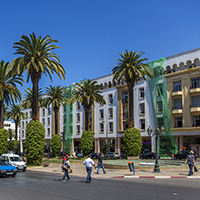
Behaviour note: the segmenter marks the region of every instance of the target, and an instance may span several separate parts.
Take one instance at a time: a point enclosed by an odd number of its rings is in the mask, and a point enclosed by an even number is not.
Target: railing
[[[172,92],[175,92],[182,91],[182,88],[174,88],[173,87]]]
[[[190,108],[193,108],[200,107],[200,104],[194,104],[190,105]]]
[[[171,108],[173,109],[172,110],[182,109],[182,106],[175,106]]]
[[[196,85],[192,85],[191,84],[190,89],[200,88],[200,86]]]

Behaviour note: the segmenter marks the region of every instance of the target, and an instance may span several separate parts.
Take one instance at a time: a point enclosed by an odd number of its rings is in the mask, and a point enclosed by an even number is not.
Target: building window
[[[50,115],[51,114],[50,109],[50,107],[48,107],[48,115]]]
[[[48,117],[47,120],[47,125],[50,125],[50,117]]]
[[[175,121],[174,128],[182,127],[182,117],[175,117]]]
[[[128,121],[124,121],[126,122],[123,122],[123,130],[124,130],[128,129]]]
[[[30,111],[30,117],[28,118],[32,118],[32,111]]]
[[[24,130],[22,130],[22,138],[24,138]]]
[[[182,109],[182,99],[174,99],[174,107],[172,108],[173,110]]]
[[[49,138],[50,134],[50,128],[48,128],[47,131],[47,135]]]
[[[22,128],[24,128],[24,122],[22,122]]]
[[[69,117],[70,118],[69,121],[71,123],[73,123],[73,115],[71,113]]]
[[[160,96],[163,95],[163,88],[162,84],[157,84],[159,85],[155,85],[157,86],[156,89],[156,96]]]
[[[100,123],[100,133],[103,133],[104,131],[104,123]]]
[[[42,116],[45,116],[45,108],[43,108],[42,111]]]
[[[102,119],[104,118],[104,110],[102,108],[99,112],[100,116],[99,115],[100,119]]]
[[[200,115],[195,115],[197,116],[193,116],[192,122],[192,126],[196,126],[194,127],[200,126]]]
[[[80,122],[80,113],[77,113],[77,122]]]
[[[123,95],[123,103],[128,103],[128,92],[124,92]]]
[[[173,85],[173,92],[182,91],[181,81],[176,81],[178,82],[174,82]]]
[[[191,89],[195,88],[199,88],[200,86],[200,78],[194,78],[192,79],[191,80]]]
[[[109,108],[108,112],[109,111],[109,112],[108,115],[109,113],[109,118],[113,118],[113,108]]]
[[[163,125],[163,118],[157,118],[157,125],[160,129]]]
[[[109,132],[113,132],[113,122],[109,122]]]
[[[77,125],[77,135],[80,135],[80,125]]]
[[[28,112],[26,112],[27,117],[28,116]]]
[[[113,94],[109,94],[108,97],[108,102],[109,104],[113,104]]]
[[[44,127],[45,125],[45,118],[43,118],[42,120]]]
[[[161,101],[157,101],[157,113],[162,113],[163,111],[163,102]]]
[[[141,119],[140,122],[140,130],[143,131],[145,130],[145,119]]]
[[[80,110],[80,104],[77,100],[76,107],[77,108],[75,109]]]
[[[123,116],[124,118],[128,118],[128,106],[124,106],[123,109]]]
[[[140,88],[139,91],[139,99],[144,99],[144,94],[145,96],[144,92],[144,88]]]
[[[139,105],[139,109],[140,115],[145,115],[145,105],[146,104],[142,103],[140,104]]]
[[[196,107],[200,107],[200,96],[196,96],[192,97],[192,103],[191,107],[193,108]]]

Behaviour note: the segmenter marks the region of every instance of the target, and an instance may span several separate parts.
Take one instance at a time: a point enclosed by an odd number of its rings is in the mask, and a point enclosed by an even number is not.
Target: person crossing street
[[[98,163],[97,174],[99,174],[99,170],[101,166],[102,167],[104,175],[106,172],[102,161],[103,155],[103,153],[101,152],[98,158]]]
[[[87,173],[87,177],[85,183],[90,183],[91,181],[91,177],[92,167],[93,165],[96,170],[96,167],[93,160],[91,159],[91,155],[89,155],[87,159],[84,160],[83,164],[85,165]]]

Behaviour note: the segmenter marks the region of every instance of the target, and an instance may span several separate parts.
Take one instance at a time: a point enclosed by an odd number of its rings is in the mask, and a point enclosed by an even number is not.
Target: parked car
[[[100,153],[91,153],[90,155],[92,159],[95,159],[99,157]]]
[[[109,154],[105,154],[104,157],[104,159],[119,159],[120,157],[118,153],[110,152]]]
[[[2,154],[1,157],[2,160],[6,160],[9,164],[15,167],[19,170],[23,170],[24,173],[26,170],[26,164],[21,158],[19,155],[11,153],[7,153],[9,154]]]
[[[181,151],[180,151],[174,155],[174,158],[175,160],[178,159],[180,160],[188,158],[187,157],[187,156],[191,150],[183,150]],[[197,154],[194,150],[194,152],[195,160],[197,158]]]
[[[142,159],[156,159],[156,153],[152,152],[148,152],[144,154],[140,154],[139,158]],[[159,160],[160,156],[158,153],[158,158]]]
[[[82,153],[78,153],[77,156],[77,158],[83,158],[84,157]]]
[[[10,176],[15,177],[17,173],[17,168],[8,163],[8,162],[9,161],[0,159],[0,176],[4,177],[6,176]]]

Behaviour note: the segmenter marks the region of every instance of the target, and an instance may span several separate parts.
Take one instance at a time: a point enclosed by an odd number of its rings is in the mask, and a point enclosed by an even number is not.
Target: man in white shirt
[[[92,161],[90,154],[87,159],[84,160],[83,165],[84,163],[86,167],[87,175],[86,182],[84,183],[90,183],[91,182],[91,178],[92,166],[94,166],[96,170],[96,167],[93,160]]]

